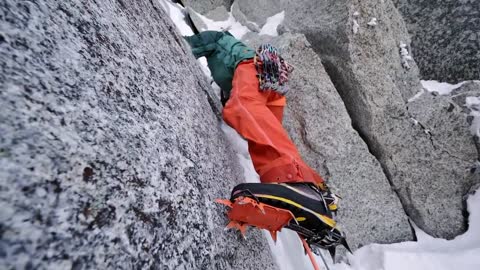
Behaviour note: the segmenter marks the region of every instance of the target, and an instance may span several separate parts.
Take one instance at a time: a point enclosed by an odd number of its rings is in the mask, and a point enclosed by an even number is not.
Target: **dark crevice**
[[[429,129],[428,129],[419,122],[417,121],[420,126],[424,131],[425,134],[427,135],[431,145],[434,150],[437,150],[437,146],[436,148],[433,138],[433,135]]]
[[[222,108],[220,104],[220,102],[214,95],[211,90],[207,89],[206,88],[206,87],[201,85],[200,82],[197,81],[197,83],[198,87],[202,89],[206,96],[207,97],[207,101],[210,107],[217,118],[222,119]],[[202,78],[196,78],[199,80]]]
[[[446,147],[437,142],[435,142],[434,135],[431,131],[427,126],[423,124],[412,116],[410,114],[407,106],[407,111],[409,114],[410,118],[410,119],[414,121],[414,125],[418,125],[428,137],[433,149],[436,151],[441,150],[443,154],[445,154],[452,158],[465,162],[470,162],[470,160],[464,159],[453,154],[448,151]],[[475,143],[477,150],[478,155],[480,158],[480,149],[478,149],[478,145],[476,144]]]
[[[415,229],[413,223],[412,225],[412,221],[409,217],[408,222],[410,226],[411,233],[413,236],[413,241],[418,241],[418,239],[415,233]]]
[[[469,213],[467,209],[468,209],[467,205],[467,201],[468,200],[464,199],[462,201],[462,215],[464,219],[463,220],[463,225],[465,229],[465,231],[468,231],[469,227],[469,221],[468,223],[469,217]]]
[[[477,150],[478,156],[477,154],[477,159],[480,163],[480,138],[476,136],[474,136],[474,140],[475,146]]]

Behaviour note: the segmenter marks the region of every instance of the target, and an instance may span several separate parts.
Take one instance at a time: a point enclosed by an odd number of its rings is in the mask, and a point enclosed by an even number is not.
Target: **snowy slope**
[[[406,242],[386,245],[374,244],[364,246],[348,256],[347,261],[334,264],[327,253],[323,253],[329,265],[325,267],[320,257],[315,258],[322,269],[353,270],[415,270],[436,269],[475,270],[480,269],[480,191],[468,199],[469,221],[469,230],[464,234],[459,236],[452,240],[433,238],[416,227],[417,242]],[[288,229],[279,233],[277,243],[273,242],[269,233],[265,231],[265,236],[270,245],[273,254],[280,269],[284,270],[295,269],[313,269],[308,257],[304,253],[302,245],[297,235]],[[244,169],[245,182],[259,182],[259,178],[254,169],[248,151],[247,142],[234,130],[225,124],[222,124],[222,128],[237,154],[238,160]],[[237,22],[231,13],[226,21],[216,22],[198,14],[208,28],[200,30],[223,30],[228,29],[235,37],[240,38],[249,31],[246,27]],[[186,24],[183,20],[182,6],[171,4],[168,0],[161,0],[170,11],[171,17],[183,35],[190,34]],[[284,17],[284,11],[267,19],[267,23],[261,30],[260,34],[264,34],[274,36],[278,35],[276,28],[282,21]],[[428,81],[422,81],[423,86],[430,91],[434,88],[443,95],[462,85],[441,85],[436,82]],[[202,61],[202,69],[207,69],[206,61]],[[210,72],[205,72],[206,76],[210,76]]]

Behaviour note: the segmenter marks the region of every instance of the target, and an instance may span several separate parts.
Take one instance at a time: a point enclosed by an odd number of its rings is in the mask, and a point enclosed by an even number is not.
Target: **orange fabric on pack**
[[[318,184],[323,183],[323,179],[303,161],[295,146],[288,136],[282,125],[283,109],[286,104],[286,98],[273,91],[260,91],[253,60],[248,60],[239,64],[235,70],[231,95],[223,110],[223,117],[226,123],[232,127],[248,141],[248,147],[255,169],[259,175],[261,182],[267,183],[296,182],[312,182]]]

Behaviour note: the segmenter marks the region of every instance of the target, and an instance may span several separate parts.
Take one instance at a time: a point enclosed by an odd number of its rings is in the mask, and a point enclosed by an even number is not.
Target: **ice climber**
[[[276,48],[268,44],[262,45],[255,51],[236,39],[228,32],[206,31],[186,38],[196,59],[205,55],[214,80],[221,88],[222,103],[224,104],[223,120],[246,139],[254,167],[260,177],[261,183],[242,183],[233,188],[230,199],[222,202],[231,207],[229,214],[231,221],[228,226],[239,228],[244,234],[247,224],[269,230],[275,240],[277,231],[284,227],[294,230],[310,244],[314,244],[334,252],[334,247],[339,244],[345,244],[345,239],[338,229],[332,215],[337,209],[336,196],[331,193],[322,177],[304,162],[282,125],[283,110],[286,105],[287,80],[293,68],[280,56]]]

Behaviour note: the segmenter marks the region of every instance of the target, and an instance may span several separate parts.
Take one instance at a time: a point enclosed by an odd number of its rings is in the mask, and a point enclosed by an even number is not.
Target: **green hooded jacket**
[[[225,103],[229,98],[232,87],[232,82],[235,69],[240,62],[244,60],[253,58],[255,55],[255,51],[236,39],[228,32],[209,31],[205,31],[196,35],[184,37],[190,45],[193,53],[196,58],[205,56],[206,58],[214,80],[219,86],[222,92],[222,103]]]

